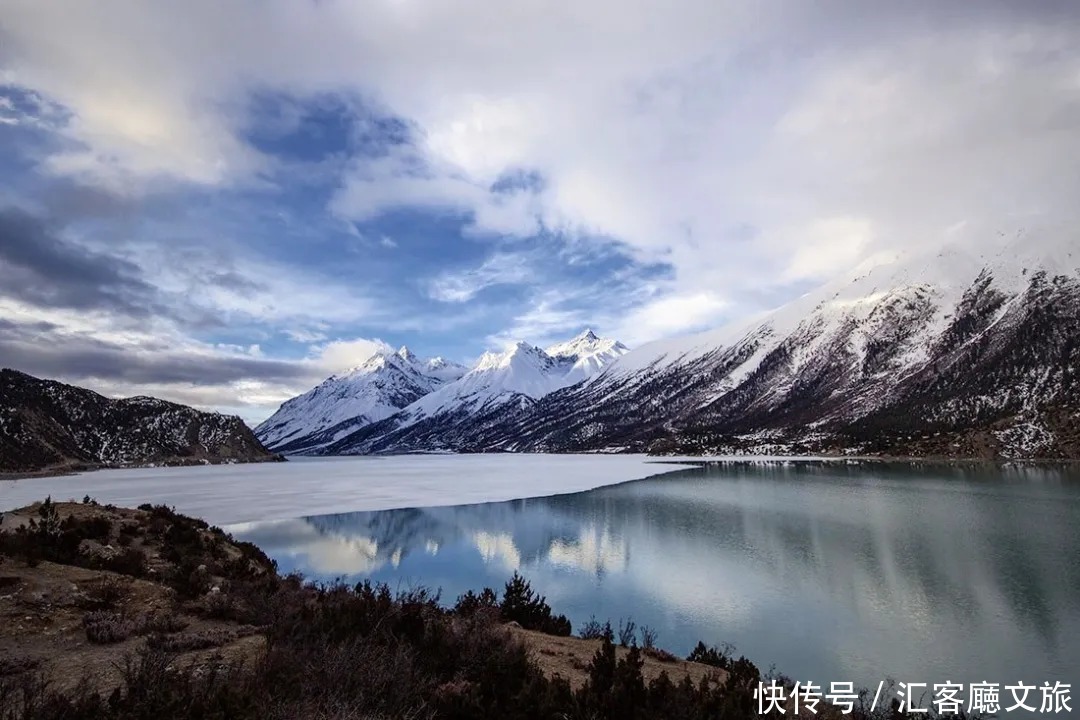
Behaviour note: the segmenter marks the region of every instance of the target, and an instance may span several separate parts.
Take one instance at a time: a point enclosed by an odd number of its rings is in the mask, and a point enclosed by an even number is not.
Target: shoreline
[[[44,478],[75,476],[105,470],[128,470],[196,467],[230,465],[246,465],[288,462],[288,458],[284,455],[276,453],[269,457],[243,460],[223,459],[214,461],[202,460],[168,460],[154,463],[115,465],[109,464],[81,464],[54,466],[32,470],[11,472],[0,472],[0,482]]]
[[[0,483],[48,478],[69,477],[113,470],[138,470],[249,465],[289,462],[294,458],[340,460],[368,458],[429,457],[523,456],[581,457],[640,457],[656,464],[692,465],[697,466],[762,462],[897,463],[940,465],[977,465],[998,466],[1021,465],[1080,465],[1080,458],[999,458],[931,456],[823,455],[785,455],[757,454],[725,455],[655,455],[631,453],[588,452],[572,453],[513,453],[418,453],[359,455],[319,455],[313,456],[276,454],[274,458],[241,461],[227,460],[212,462],[193,461],[119,465],[62,466],[15,472],[0,472]]]
[[[671,456],[569,454],[364,456],[301,458],[275,469],[248,464],[117,470],[61,476],[42,476],[0,483],[0,508],[7,510],[50,495],[55,499],[77,501],[88,495],[123,507],[149,500],[223,526],[294,519],[307,516],[509,502],[577,494],[665,476],[683,470],[736,468],[798,466],[842,473],[884,471],[891,467],[938,474],[974,472],[1001,473],[1043,472],[1073,474],[1078,465],[1053,461],[1012,461],[989,464],[983,461],[894,460],[805,456]]]

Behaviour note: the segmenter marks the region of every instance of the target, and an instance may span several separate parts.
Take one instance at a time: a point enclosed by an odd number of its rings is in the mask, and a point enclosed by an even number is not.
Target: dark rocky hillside
[[[114,400],[85,389],[53,381],[39,379],[14,370],[4,369],[0,371],[0,473],[18,473],[157,464],[185,464],[270,461],[281,458],[268,451],[239,418],[204,412],[185,406],[147,397]]]

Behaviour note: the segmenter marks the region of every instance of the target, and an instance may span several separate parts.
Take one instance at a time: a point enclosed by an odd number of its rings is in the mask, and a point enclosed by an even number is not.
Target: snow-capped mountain
[[[271,461],[282,459],[263,448],[251,430],[237,417],[210,413],[149,397],[110,399],[89,390],[53,381],[39,379],[14,370],[4,369],[0,371],[0,472],[22,472],[155,464],[180,464]]]
[[[1078,457],[1080,449],[1080,233],[1069,230],[993,232],[971,228],[957,234],[941,251],[874,258],[853,272],[771,313],[709,332],[652,343],[623,354],[587,380],[522,403],[483,407],[433,423],[418,422],[408,433],[365,432],[336,446],[340,453],[438,449],[472,451],[834,452],[926,456],[1001,457]]]
[[[574,358],[574,363],[563,378],[562,386],[572,385],[594,375],[629,350],[624,344],[616,340],[598,337],[590,328],[570,340],[549,346],[545,351],[551,358],[561,359]]]
[[[600,338],[589,329],[570,340],[553,346],[546,351],[525,342],[518,342],[503,352],[486,352],[470,371],[460,378],[422,397],[380,423],[371,424],[325,448],[328,453],[439,450],[453,445],[443,436],[444,431],[451,434],[463,424],[478,423],[487,415],[501,411],[522,412],[539,399],[557,390],[580,382],[595,374],[626,352],[628,348],[618,341]]]
[[[405,346],[396,351],[385,345],[359,365],[339,375],[332,376],[308,392],[287,401],[269,418],[256,428],[256,434],[269,448],[289,452],[309,450],[329,444],[362,426],[382,420],[446,383],[455,381],[467,371],[463,366],[438,358],[420,359]]]
[[[459,380],[423,398],[405,410],[412,416],[426,417],[464,405],[479,407],[493,403],[501,403],[518,395],[533,399],[538,399],[560,388],[574,384],[589,377],[626,352],[626,346],[615,340],[598,338],[590,328],[569,341],[551,346],[547,350],[519,341],[503,352],[487,352],[479,359],[474,367]]]

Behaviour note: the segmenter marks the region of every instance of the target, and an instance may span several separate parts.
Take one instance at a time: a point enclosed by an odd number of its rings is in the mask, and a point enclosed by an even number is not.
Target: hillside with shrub
[[[253,544],[235,541],[222,530],[159,505],[128,509],[99,505],[87,497],[82,504],[43,502],[3,516],[0,532],[0,716],[4,720],[224,718],[280,719],[425,718],[654,718],[701,719],[758,717],[754,691],[761,680],[785,679],[763,674],[752,662],[702,643],[686,661],[657,648],[655,634],[626,620],[616,626],[591,621],[573,638],[571,625],[517,573],[499,593],[489,588],[464,594],[450,607],[425,588],[395,592],[383,584],[309,584],[297,575],[280,576],[275,563]],[[854,718],[899,717],[858,708]],[[840,716],[831,707],[817,717]]]

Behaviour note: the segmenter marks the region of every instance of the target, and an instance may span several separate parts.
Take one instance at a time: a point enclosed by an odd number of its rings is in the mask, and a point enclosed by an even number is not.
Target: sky
[[[1072,223],[1080,206],[1080,6],[1077,2],[789,0],[515,0],[99,0],[0,0],[0,364],[119,396],[148,394],[261,421],[286,399],[363,360],[382,342],[465,363],[520,338],[543,346],[589,328],[632,345],[730,323],[793,299],[878,251],[934,246],[958,223],[1022,224],[1033,218]]]

